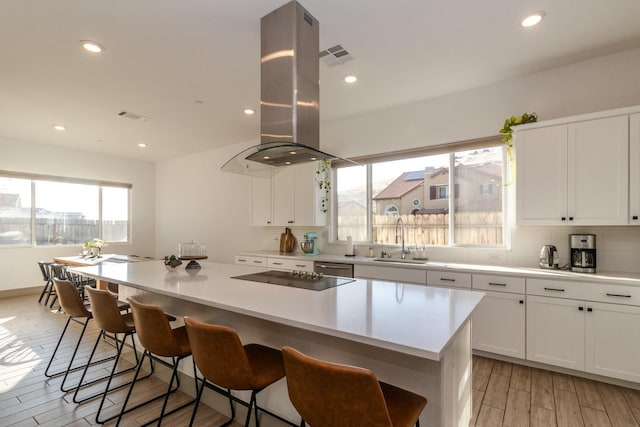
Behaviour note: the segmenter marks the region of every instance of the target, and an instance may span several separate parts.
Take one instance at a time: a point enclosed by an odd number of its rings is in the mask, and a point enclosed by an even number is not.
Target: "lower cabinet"
[[[500,292],[484,291],[486,295],[474,312],[472,318],[472,347],[475,349],[522,359],[525,359],[525,312],[524,295]]]
[[[427,273],[424,269],[413,269],[401,267],[390,267],[374,265],[366,265],[356,264],[354,267],[354,277],[361,278],[384,280],[420,284],[425,285]]]
[[[534,296],[527,296],[527,359],[530,360],[635,382],[640,382],[640,327],[640,307],[557,298]]]
[[[584,341],[584,302],[576,300],[535,296],[527,296],[527,344],[526,359],[577,370],[584,370]]]

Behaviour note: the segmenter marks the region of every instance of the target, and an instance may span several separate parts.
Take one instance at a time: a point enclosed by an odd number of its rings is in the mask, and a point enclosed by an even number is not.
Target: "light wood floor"
[[[474,357],[473,374],[473,419],[470,426],[498,427],[503,426],[592,426],[596,427],[617,426],[640,426],[640,392],[624,388],[481,357]],[[0,299],[0,426],[42,426],[51,427],[96,425],[95,416],[99,402],[95,399],[80,405],[73,403],[71,394],[59,391],[60,378],[46,379],[43,372],[66,320],[66,315],[53,312],[37,303],[37,296],[26,296]],[[160,402],[142,408],[127,415],[122,426],[138,426],[158,415]],[[227,421],[227,417],[201,404],[195,424],[215,426]],[[144,399],[163,390],[166,385],[156,378],[142,381],[136,388],[135,398]],[[106,416],[119,411],[127,389],[109,393],[104,412]],[[165,419],[164,426],[187,426],[191,413],[190,406]],[[97,334],[95,326],[88,331],[79,355],[79,362],[86,361]],[[69,356],[76,342],[73,337],[64,345],[60,359],[53,367],[60,368],[65,357]],[[169,407],[176,406],[190,398],[185,393],[175,393]],[[103,343],[100,348],[101,357],[112,354],[114,348]],[[105,367],[91,371],[93,376],[103,375],[107,372]],[[71,331],[76,338],[81,328],[72,323]],[[77,374],[70,381],[77,380]]]

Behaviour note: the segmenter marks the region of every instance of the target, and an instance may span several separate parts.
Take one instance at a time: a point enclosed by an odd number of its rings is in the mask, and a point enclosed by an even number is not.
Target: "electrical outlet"
[[[490,254],[489,255],[489,261],[495,263],[497,263],[501,261],[501,257],[500,254],[494,253]]]

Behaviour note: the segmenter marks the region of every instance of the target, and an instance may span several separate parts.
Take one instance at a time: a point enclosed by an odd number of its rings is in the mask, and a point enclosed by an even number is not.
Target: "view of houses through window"
[[[503,146],[485,148],[340,168],[336,170],[336,189],[337,215],[336,228],[338,240],[345,240],[350,234],[355,241],[383,244],[393,244],[400,239],[399,218],[403,221],[405,229],[405,244],[420,247],[431,245],[503,246]]]
[[[129,188],[97,185],[0,176],[0,245],[18,245],[31,244],[36,245],[81,244],[94,238],[100,238],[110,242],[127,242],[129,234]]]

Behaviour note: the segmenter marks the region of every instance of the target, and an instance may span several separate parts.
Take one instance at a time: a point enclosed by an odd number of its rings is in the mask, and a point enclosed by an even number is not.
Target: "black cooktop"
[[[338,286],[354,281],[354,279],[330,276],[325,276],[301,272],[282,271],[270,270],[251,274],[231,277],[235,279],[248,280],[258,282],[305,289],[319,291]]]

